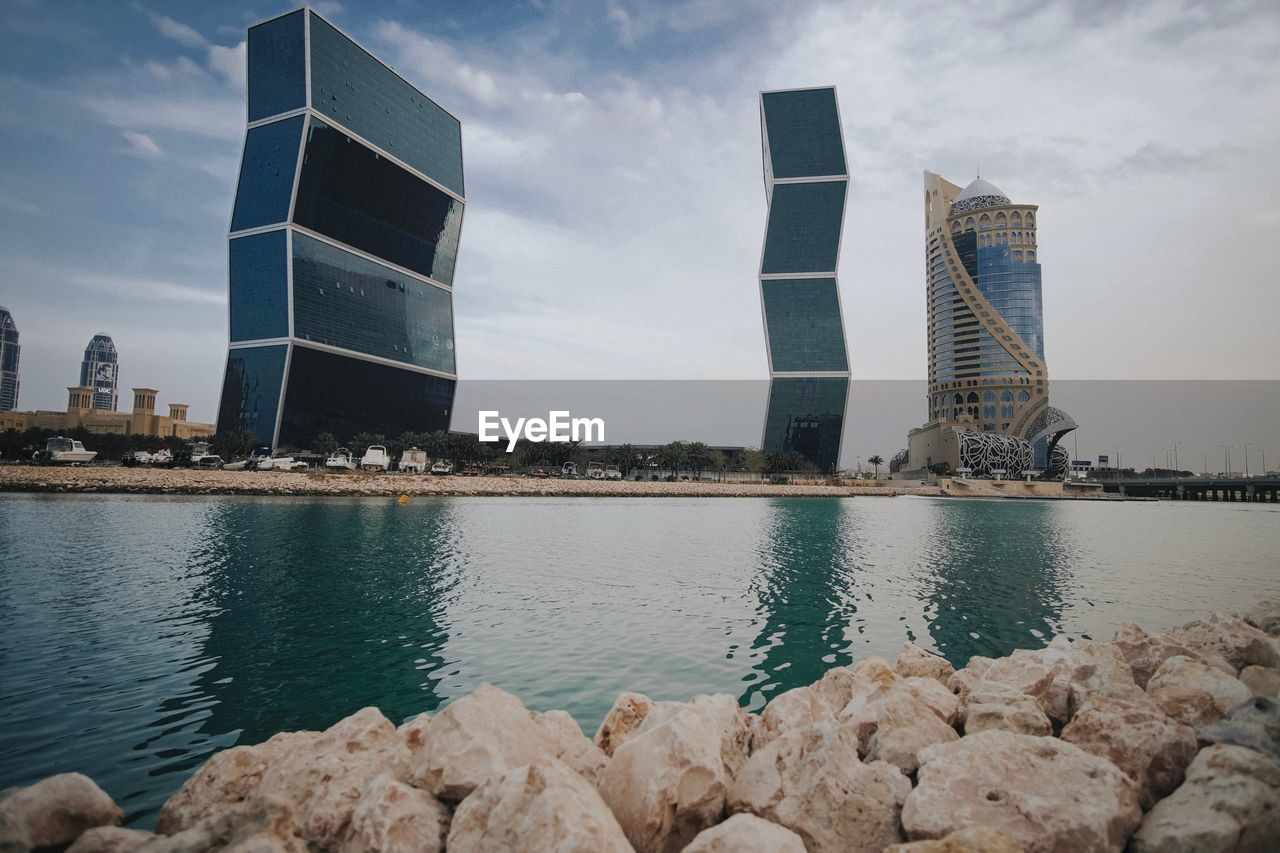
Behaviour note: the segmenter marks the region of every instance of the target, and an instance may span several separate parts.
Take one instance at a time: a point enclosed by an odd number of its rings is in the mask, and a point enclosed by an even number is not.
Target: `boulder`
[[[1264,667],[1252,665],[1242,669],[1238,677],[1240,681],[1246,685],[1253,695],[1280,700],[1280,668]]]
[[[965,734],[969,735],[984,731],[998,730],[1030,735],[1044,736],[1052,733],[1052,724],[1035,698],[1015,689],[996,684],[984,685],[969,693],[964,713],[963,728]]]
[[[402,724],[396,729],[412,754],[418,752],[425,743],[425,738],[431,719],[430,714],[422,713]]]
[[[1150,636],[1134,624],[1124,624],[1118,630],[1112,644],[1119,649],[1129,664],[1136,684],[1146,690],[1150,678],[1167,659],[1177,656],[1187,657],[1234,676],[1237,670],[1220,655],[1210,651],[1198,650],[1174,641],[1165,635]]]
[[[637,731],[656,704],[653,700],[642,694],[626,692],[619,694],[610,710],[602,721],[594,737],[594,743],[610,758],[616,749]]]
[[[964,668],[956,671],[947,681],[947,687],[962,703],[966,701],[972,689],[995,661],[994,659],[978,656],[972,656]]]
[[[589,742],[574,723],[571,730],[561,718],[544,723],[515,696],[489,684],[483,684],[472,693],[454,702],[436,715],[425,730],[423,747],[411,756],[410,782],[442,799],[456,802],[467,796],[482,782],[544,757],[559,758],[592,782],[606,759],[600,749]]]
[[[155,837],[151,832],[114,826],[108,827],[103,826],[90,829],[81,834],[71,846],[67,849],[66,853],[131,853],[144,843]]]
[[[938,839],[971,825],[986,825],[1004,832],[1029,851],[1095,850],[1119,852],[1142,817],[1136,784],[1110,762],[1055,738],[1030,736],[998,731],[988,731],[964,737],[957,742],[932,746],[923,750],[916,788],[909,794],[902,812],[902,823],[910,840]]]
[[[1143,807],[1147,808],[1181,784],[1187,766],[1197,753],[1197,740],[1193,729],[1175,721],[1149,703],[1136,703],[1103,695],[1095,695],[1088,699],[1062,731],[1061,738],[1092,754],[1109,760],[1134,780],[1138,787]]]
[[[48,777],[30,786],[10,788],[0,792],[0,850],[23,850],[46,847],[63,847],[75,841],[82,833],[95,827],[116,826],[121,822],[122,811],[102,789],[86,776],[78,773],[65,773]]]
[[[878,851],[900,840],[899,817],[903,803],[911,789],[910,781],[893,766],[883,762],[862,763],[858,757],[858,739],[850,727],[817,724],[804,729],[786,731],[752,756],[730,789],[729,806],[732,812],[749,812],[786,827],[800,835],[809,853],[828,851]]]
[[[278,734],[258,745],[236,746],[213,754],[162,807],[156,820],[156,832],[165,835],[171,835],[194,826],[213,814],[249,800],[257,794],[264,773],[269,766],[296,748],[308,748],[320,735],[316,732],[287,732]]]
[[[446,806],[427,792],[410,786],[385,774],[375,779],[363,793],[353,812],[342,847],[343,853],[433,853],[444,850],[450,823],[450,812]]]
[[[1216,743],[1231,744],[1256,750],[1280,763],[1280,704],[1265,697],[1252,697],[1229,711],[1226,719],[1200,729],[1198,735],[1201,744]]]
[[[914,773],[919,764],[918,753],[931,744],[954,741],[959,737],[953,728],[946,722],[906,684],[875,692],[874,699],[856,695],[840,716],[840,728],[850,728],[857,737],[862,757],[870,761],[881,760],[893,765],[904,773]],[[955,707],[957,701],[939,682],[928,678]]]
[[[377,708],[367,707],[340,721],[304,745],[297,746],[270,763],[263,773],[257,798],[284,811],[292,810],[301,836],[314,847],[336,847],[346,831],[356,806],[371,783],[383,773],[398,781],[407,781],[411,753],[394,726]]]
[[[656,703],[639,728],[618,747],[599,777],[598,788],[632,845],[640,851],[672,851],[680,849],[703,829],[719,821],[724,813],[726,793],[735,773],[747,759],[753,726],[748,715],[738,707],[732,695],[699,696],[689,703]]]
[[[1245,622],[1273,636],[1280,636],[1280,599],[1265,599],[1256,603],[1243,617]]]
[[[748,813],[740,813],[731,816],[725,821],[700,832],[688,846],[684,848],[683,853],[805,853],[806,848],[800,836],[786,828]]]
[[[1185,781],[1179,788],[1152,808],[1131,840],[1130,849],[1135,853],[1247,853],[1268,853],[1275,850],[1276,839],[1280,837],[1280,765],[1258,752],[1234,745],[1216,744],[1201,750],[1188,768]]]
[[[945,685],[955,672],[953,665],[943,657],[926,651],[911,643],[904,643],[898,654],[894,668],[899,675],[905,677],[921,677],[934,678]]]
[[[1274,637],[1235,616],[1215,614],[1208,620],[1197,620],[1165,633],[1168,639],[1206,654],[1216,654],[1223,658],[1237,671],[1251,664],[1269,667],[1280,667],[1280,638]]]
[[[785,731],[798,729],[819,723],[834,723],[838,713],[844,705],[834,708],[826,702],[814,685],[808,685],[791,689],[773,698],[760,713],[760,722],[753,748],[759,749]]]
[[[1022,692],[1036,700],[1051,720],[1064,721],[1068,714],[1067,702],[1068,694],[1065,682],[1060,682],[1058,691],[1054,691],[1055,683],[1061,673],[1065,672],[1065,653],[1056,649],[1024,650],[1015,650],[1010,656],[995,660],[971,687],[971,691],[993,686]]]
[[[1166,660],[1153,675],[1147,685],[1147,693],[1165,713],[1182,723],[1195,727],[1211,724],[1225,717],[1230,709],[1249,698],[1249,689],[1236,678],[1190,658],[1175,656]]]
[[[501,853],[505,851],[547,851],[551,853],[631,853],[632,849],[617,821],[594,788],[578,772],[554,758],[544,757],[483,783],[457,807],[448,835],[447,848],[455,853]]]
[[[172,835],[156,835],[136,848],[136,853],[205,853],[223,849],[237,853],[308,853],[308,844],[299,835],[300,831],[293,808],[283,804],[256,799],[229,805],[206,816],[194,825]]]
[[[1130,665],[1120,649],[1113,644],[1088,641],[1073,645],[1066,660],[1065,675],[1069,717],[1091,697],[1110,697],[1124,700],[1134,704],[1154,706],[1145,692],[1136,684]]]
[[[975,825],[954,832],[941,839],[918,841],[895,845],[885,848],[884,853],[1024,853],[1025,848],[1011,838],[1008,834],[989,826]]]

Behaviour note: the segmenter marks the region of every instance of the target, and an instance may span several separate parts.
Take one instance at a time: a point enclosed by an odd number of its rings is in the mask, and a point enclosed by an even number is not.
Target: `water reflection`
[[[1059,519],[1063,505],[1045,501],[1027,501],[1011,507],[1006,501],[948,501],[930,515],[922,549],[931,570],[921,578],[919,594],[925,603],[928,628],[935,649],[959,667],[972,655],[1003,656],[1018,648],[1042,646],[1059,631],[1065,601],[1071,590],[1070,539]]]

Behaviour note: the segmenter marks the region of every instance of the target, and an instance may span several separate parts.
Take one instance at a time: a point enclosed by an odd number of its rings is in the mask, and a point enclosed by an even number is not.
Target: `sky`
[[[835,84],[851,172],[839,280],[854,379],[922,379],[926,372],[923,169],[964,186],[979,170],[1016,202],[1038,204],[1047,365],[1054,379],[1277,379],[1280,282],[1272,256],[1280,240],[1280,3],[1263,2],[841,2],[738,0],[538,0],[480,3],[457,0],[324,1],[312,6],[461,119],[468,198],[455,281],[456,354],[462,379],[756,379],[768,376],[756,277],[765,218],[758,108],[759,90]],[[214,420],[227,340],[226,238],[245,123],[244,29],[297,4],[142,0],[2,0],[0,18],[6,49],[0,57],[0,296],[22,333],[22,408],[63,408],[90,336],[110,333],[120,351],[122,400],[134,384],[160,389],[160,402],[190,402],[192,420]]]

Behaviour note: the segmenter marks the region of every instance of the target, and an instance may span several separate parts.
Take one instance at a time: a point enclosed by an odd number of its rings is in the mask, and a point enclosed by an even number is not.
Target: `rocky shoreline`
[[[1000,659],[974,657],[958,672],[945,660],[907,643],[893,665],[876,656],[830,670],[816,683],[775,696],[759,714],[745,712],[730,695],[699,696],[677,703],[624,692],[590,740],[566,711],[529,712],[518,698],[491,685],[397,727],[374,707],[360,710],[322,732],[286,732],[257,745],[236,746],[213,755],[160,810],[155,833],[120,828],[121,810],[88,778],[73,772],[0,793],[0,851],[69,849],[73,853],[191,853],[195,851],[629,851],[655,852],[946,851],[1270,851],[1280,835],[1280,600],[1262,601],[1244,616],[1215,615],[1154,636],[1126,624],[1110,643],[1057,639],[1041,650],[1020,650]]]
[[[514,476],[470,477],[310,471],[306,472],[255,472],[190,469],[159,469],[98,466],[63,468],[12,465],[0,467],[0,492],[97,493],[184,495],[333,496],[517,496],[598,497],[824,497],[922,495],[945,496],[943,489],[929,486],[794,485],[744,483],[621,481],[541,479]]]

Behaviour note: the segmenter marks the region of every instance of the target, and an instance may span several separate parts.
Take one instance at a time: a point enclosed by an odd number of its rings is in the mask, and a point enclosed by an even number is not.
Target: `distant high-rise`
[[[460,122],[314,12],[302,8],[251,27],[248,32],[248,125],[229,237],[230,343],[218,419],[219,432],[250,432],[261,444],[307,446],[318,433],[332,433],[344,442],[360,431],[390,435],[448,429],[456,381],[452,304],[453,277],[464,205]]]
[[[117,390],[119,369],[117,351],[111,337],[103,334],[97,334],[92,337],[85,350],[80,373],[80,386],[92,388],[92,408],[101,410],[116,411],[118,396]]]
[[[759,278],[771,382],[762,446],[765,451],[795,451],[824,472],[838,466],[850,375],[837,278],[837,270],[848,177],[835,88],[819,88],[762,92],[760,101],[765,185],[769,208]]]
[[[12,316],[8,310],[0,305],[0,411],[9,411],[15,409],[17,405],[20,381],[19,368],[20,347],[18,330]]]

